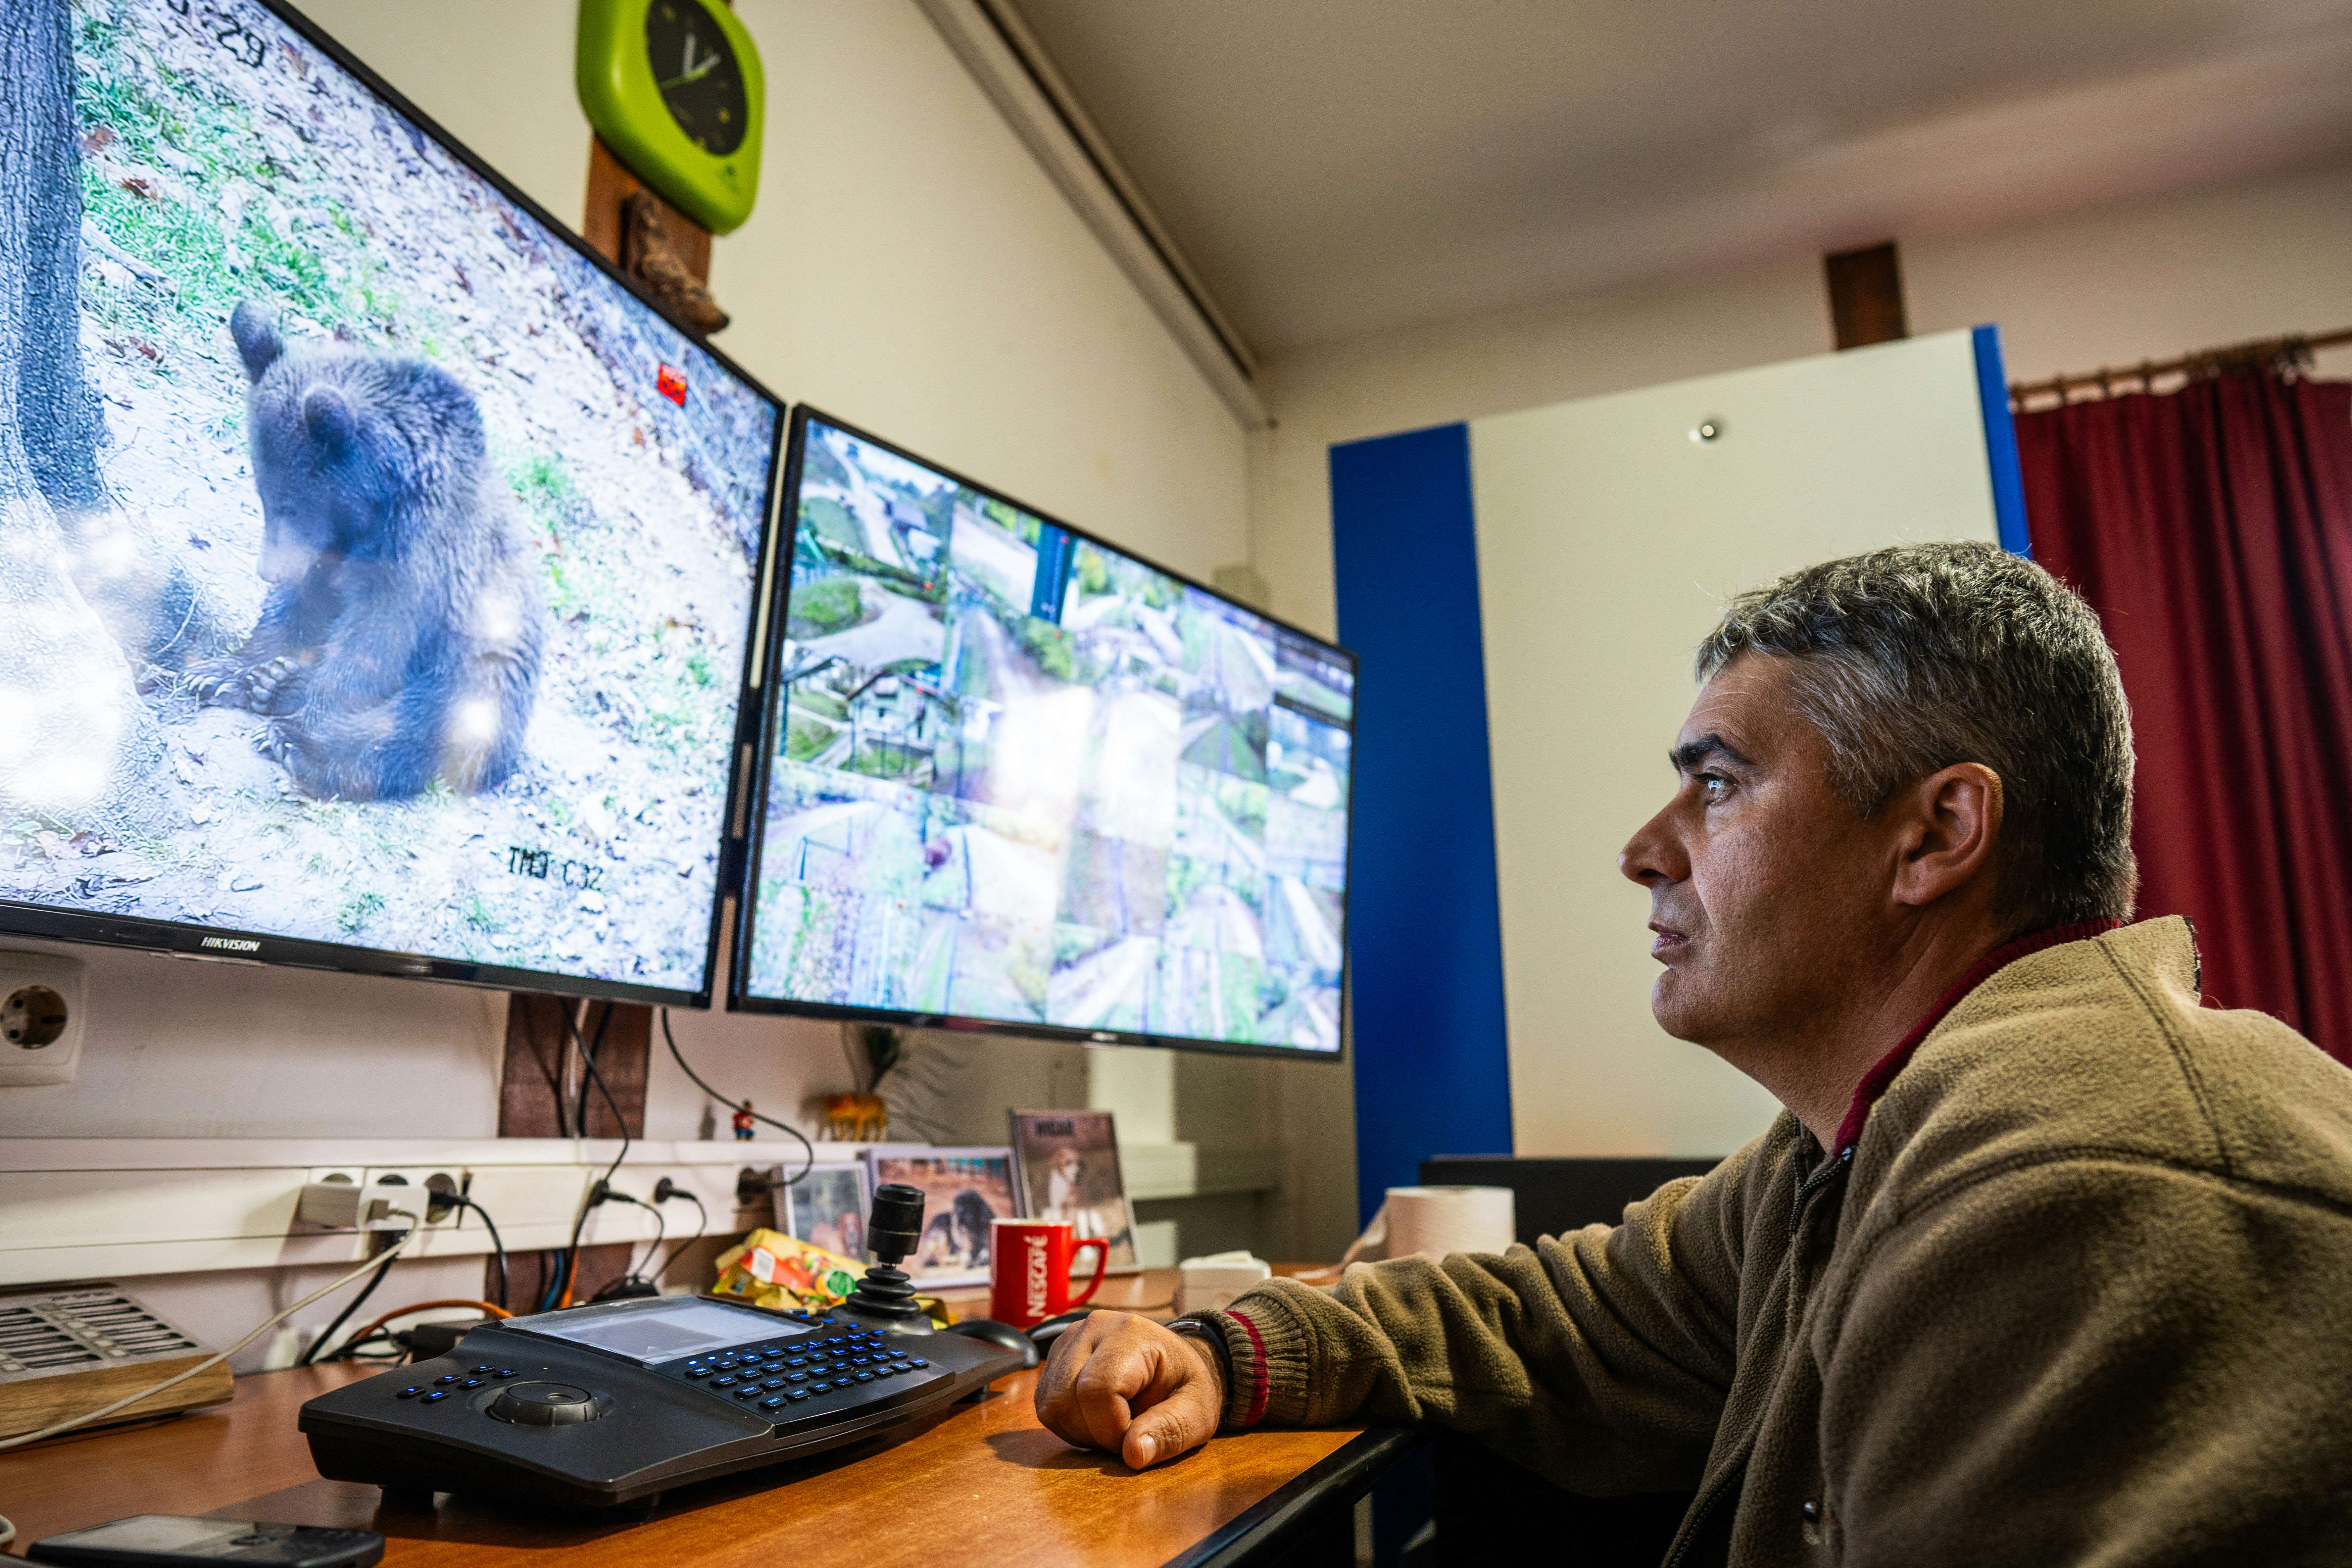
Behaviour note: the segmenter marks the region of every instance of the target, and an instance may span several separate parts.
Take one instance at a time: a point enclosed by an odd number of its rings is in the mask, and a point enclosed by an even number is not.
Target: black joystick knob
[[[598,1413],[593,1394],[578,1386],[536,1381],[510,1384],[500,1390],[488,1407],[490,1415],[518,1425],[559,1426],[582,1423],[595,1418]]]
[[[895,1265],[918,1249],[919,1243],[926,1200],[921,1189],[902,1184],[885,1184],[875,1192],[868,1229],[868,1247],[880,1264]]]
[[[840,1309],[843,1312],[877,1321],[893,1332],[917,1334],[930,1332],[933,1325],[916,1302],[911,1279],[896,1265],[918,1249],[922,1231],[925,1198],[921,1189],[901,1184],[887,1184],[876,1189],[867,1228],[867,1245],[877,1260]]]

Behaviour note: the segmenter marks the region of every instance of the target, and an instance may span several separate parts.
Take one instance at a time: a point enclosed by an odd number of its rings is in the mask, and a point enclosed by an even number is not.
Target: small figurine
[[[825,1135],[829,1140],[849,1142],[880,1142],[887,1136],[887,1107],[878,1096],[864,1093],[845,1093],[830,1096],[824,1102]]]
[[[736,1141],[751,1141],[754,1136],[754,1117],[752,1101],[746,1100],[734,1113],[731,1120]]]

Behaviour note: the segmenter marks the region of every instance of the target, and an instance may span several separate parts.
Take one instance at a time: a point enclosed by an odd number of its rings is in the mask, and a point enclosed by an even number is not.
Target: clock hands
[[[697,36],[689,31],[686,36],[680,75],[657,83],[657,89],[666,90],[672,87],[698,80],[723,63],[725,55],[716,51],[697,62]]]

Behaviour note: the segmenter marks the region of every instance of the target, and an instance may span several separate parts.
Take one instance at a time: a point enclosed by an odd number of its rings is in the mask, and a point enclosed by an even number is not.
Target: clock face
[[[735,153],[744,139],[749,115],[741,69],[725,32],[706,12],[701,0],[652,0],[646,16],[646,43],[658,93],[681,131],[707,153],[720,157]]]

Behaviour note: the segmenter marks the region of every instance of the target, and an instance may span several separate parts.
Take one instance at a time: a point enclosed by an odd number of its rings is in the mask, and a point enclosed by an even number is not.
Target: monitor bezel
[[[0,898],[0,937],[56,941],[260,967],[287,967],[436,981],[496,990],[708,1009],[714,1000],[727,903],[733,891],[738,841],[733,831],[745,785],[746,740],[761,712],[763,635],[778,561],[776,516],[791,405],[724,353],[681,323],[581,235],[545,209],[287,0],[253,0],[572,250],[646,309],[687,337],[776,412],[762,510],[760,555],[754,569],[735,736],[730,743],[727,802],[720,829],[701,985],[695,990],[646,985],[208,925],[97,914]]]
[[[1340,1004],[1338,1048],[1328,1052],[1300,1047],[789,1000],[752,994],[746,986],[747,960],[756,917],[756,894],[781,691],[772,685],[761,697],[761,717],[744,806],[744,847],[733,892],[736,913],[726,1004],[729,1012],[798,1016],[1090,1044],[1139,1046],[1274,1059],[1339,1063],[1350,1058],[1351,955],[1347,931],[1352,914],[1353,841],[1357,820],[1352,715],[1347,844],[1343,856],[1350,896],[1342,900]],[[814,420],[866,442],[1197,590],[1343,657],[1360,679],[1361,661],[1351,649],[1139,553],[1139,552],[803,402],[793,408],[775,533],[779,563],[764,639],[763,666],[775,668],[786,624],[799,511],[797,500],[809,423]]]

